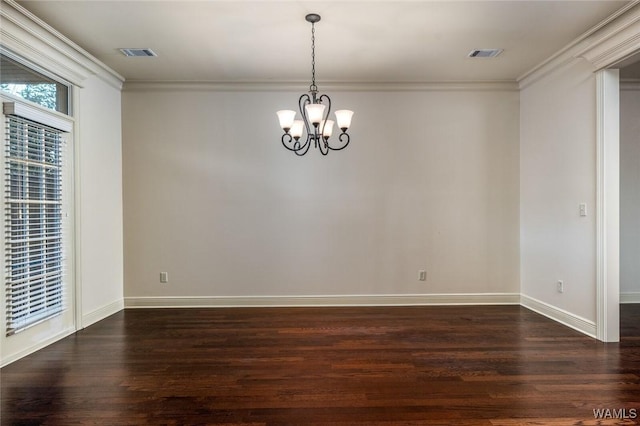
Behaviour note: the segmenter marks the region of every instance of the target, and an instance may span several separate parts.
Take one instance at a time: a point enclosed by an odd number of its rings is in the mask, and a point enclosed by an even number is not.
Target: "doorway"
[[[621,339],[631,336],[640,336],[640,329],[625,327],[625,324],[632,324],[631,318],[637,318],[640,314],[640,119],[640,62],[640,54],[637,54],[620,64],[620,220],[620,308],[621,326],[620,335]]]

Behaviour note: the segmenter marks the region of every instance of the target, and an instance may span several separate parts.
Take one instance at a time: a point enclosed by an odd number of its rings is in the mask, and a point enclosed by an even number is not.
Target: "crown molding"
[[[610,16],[575,39],[563,48],[536,66],[524,73],[516,80],[519,84],[521,90],[552,73],[579,60],[588,60],[585,56],[590,50],[608,39],[612,39],[617,33],[619,37],[624,37],[622,33],[626,28],[632,37],[635,26],[631,28],[634,23],[640,16],[640,0],[634,0]]]
[[[572,50],[563,51],[561,55],[555,56],[551,59],[545,62],[538,67],[533,72],[526,74],[526,76],[518,79],[519,89],[522,90],[535,83],[536,82],[541,80],[553,73],[571,65],[577,61],[577,60],[572,53],[576,50],[575,46]]]
[[[586,47],[577,52],[576,56],[585,59],[593,65],[596,71],[598,70],[609,67],[624,60],[636,53],[640,50],[640,6],[636,6],[618,19],[594,35]]]
[[[359,83],[351,82],[329,82],[321,84],[321,91],[379,92],[384,91],[394,92],[401,91],[415,92],[442,91],[519,91],[518,84],[514,81],[473,81],[469,82],[363,82]],[[281,92],[285,91],[302,92],[308,88],[308,82],[263,82],[259,81],[231,82],[202,81],[198,82],[184,81],[133,81],[127,80],[122,89],[127,92],[164,91],[194,91],[265,92],[273,91]]]
[[[117,89],[121,89],[124,81],[123,77],[76,44],[20,5],[14,0],[0,0],[0,19],[3,23],[0,27],[0,43],[7,49],[44,68],[77,86],[82,87],[82,81],[90,76],[95,75]]]

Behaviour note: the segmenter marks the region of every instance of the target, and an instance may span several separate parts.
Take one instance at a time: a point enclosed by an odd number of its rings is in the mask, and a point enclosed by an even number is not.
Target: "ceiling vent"
[[[473,58],[491,58],[495,57],[499,55],[503,52],[503,49],[473,49],[468,55],[468,57]]]
[[[125,56],[130,57],[157,57],[157,54],[150,49],[148,48],[123,48],[119,49]]]

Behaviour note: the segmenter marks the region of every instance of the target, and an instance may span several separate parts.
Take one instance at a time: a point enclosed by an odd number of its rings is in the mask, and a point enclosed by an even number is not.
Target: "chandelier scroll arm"
[[[295,144],[294,145],[294,149],[297,143],[298,149],[293,150],[296,155],[300,156],[304,156],[308,151],[311,145],[310,141],[311,140],[307,137],[304,144],[302,145],[301,146],[299,141]]]
[[[325,156],[329,153],[330,148],[328,144],[328,141],[326,140],[320,135],[318,138],[317,142],[317,146],[322,155]]]
[[[310,144],[308,138],[305,143],[306,144],[301,144],[299,140],[295,140],[290,134],[286,133],[282,135],[281,141],[284,147],[288,150],[297,153],[304,151],[303,153],[297,155],[304,155],[308,150]]]
[[[350,137],[348,133],[344,132],[342,132],[339,136],[339,141],[343,143],[343,145],[338,147],[331,147],[331,146],[327,144],[329,149],[333,151],[338,151],[343,149],[347,147],[350,141]]]
[[[320,130],[320,134],[319,132],[320,137],[323,137],[324,133],[324,129],[326,124],[326,122],[329,118],[331,110],[331,100],[328,95],[324,94],[322,94],[318,99],[319,103],[321,103],[325,105],[325,112],[322,123],[322,127]]]
[[[311,135],[312,133],[310,126],[309,119],[307,115],[305,106],[312,103],[312,99],[309,95],[305,93],[300,96],[299,101],[299,109],[308,135]]]

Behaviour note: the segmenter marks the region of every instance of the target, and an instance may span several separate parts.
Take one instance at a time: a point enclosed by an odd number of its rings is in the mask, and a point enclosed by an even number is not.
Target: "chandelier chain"
[[[312,83],[310,87],[310,91],[313,92],[317,92],[317,88],[315,80],[315,26],[313,22],[312,25],[312,77]]]

